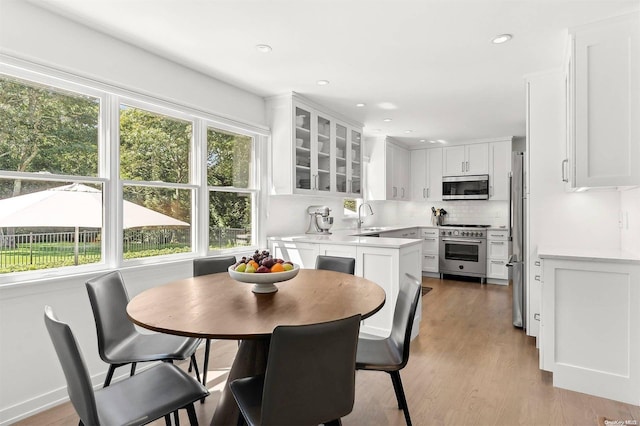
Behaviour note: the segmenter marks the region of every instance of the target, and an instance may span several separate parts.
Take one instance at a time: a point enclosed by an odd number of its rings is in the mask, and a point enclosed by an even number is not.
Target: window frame
[[[266,205],[268,176],[262,163],[266,161],[267,145],[270,134],[268,127],[239,121],[181,103],[126,89],[10,56],[0,55],[0,75],[49,86],[53,88],[100,99],[100,109],[98,121],[98,176],[75,176],[26,172],[0,171],[0,178],[87,183],[101,183],[103,187],[103,220],[101,248],[102,259],[100,263],[0,274],[0,287],[28,281],[32,282],[47,278],[55,278],[132,267],[163,264],[169,262],[183,261],[211,254],[240,254],[255,249],[264,238],[260,231],[260,223],[264,215],[260,213],[262,205]],[[236,247],[219,251],[210,251],[208,239],[208,207],[208,197],[210,189],[206,183],[206,131],[207,127],[249,136],[253,139],[252,187],[238,191],[252,193],[252,245]],[[169,184],[154,182],[120,180],[120,162],[119,107],[120,103],[192,122],[192,130],[190,164],[190,182],[186,184]],[[192,218],[191,222],[192,252],[123,260],[123,185],[141,185],[187,189],[192,189]],[[212,187],[212,190],[232,191],[228,187],[220,188]]]

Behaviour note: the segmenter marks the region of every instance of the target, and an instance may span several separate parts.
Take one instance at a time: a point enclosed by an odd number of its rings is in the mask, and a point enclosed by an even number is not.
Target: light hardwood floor
[[[420,334],[412,343],[409,363],[401,374],[414,425],[603,425],[605,420],[640,420],[640,407],[586,395],[553,387],[551,374],[539,370],[535,341],[511,325],[511,292],[509,287],[458,281],[423,278],[423,284],[434,289],[424,296]],[[404,418],[396,403],[391,380],[386,373],[358,371],[356,377],[356,402],[352,413],[343,419],[344,426],[404,425]],[[213,343],[209,373],[211,393],[204,404],[196,403],[200,424],[209,424],[223,382],[237,347],[234,341]],[[69,403],[16,423],[20,425],[77,425],[79,420]],[[186,413],[182,413],[181,424],[188,424]],[[153,424],[164,425],[163,420]]]

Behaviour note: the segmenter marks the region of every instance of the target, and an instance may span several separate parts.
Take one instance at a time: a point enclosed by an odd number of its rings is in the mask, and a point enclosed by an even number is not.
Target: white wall
[[[0,0],[0,52],[96,80],[199,109],[225,117],[253,124],[266,125],[263,99],[256,95],[229,85],[120,41],[20,0]]]
[[[23,1],[0,0],[0,53],[16,58],[27,60],[73,74],[187,106],[250,125],[265,126],[264,102],[260,97],[203,75],[45,11]],[[95,327],[84,285],[85,281],[96,274],[44,280],[0,287],[0,424],[7,424],[65,399],[66,391],[64,378],[43,323],[43,309],[46,304],[53,306],[60,319],[70,323],[84,354],[90,374],[95,384],[102,384],[107,367],[98,357]],[[131,296],[151,286],[190,276],[192,272],[190,260],[158,265],[125,269],[123,273]],[[284,215],[280,220],[287,221]]]

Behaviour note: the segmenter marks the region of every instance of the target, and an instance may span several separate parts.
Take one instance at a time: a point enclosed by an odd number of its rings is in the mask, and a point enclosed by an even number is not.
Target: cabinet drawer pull
[[[500,241],[490,241],[490,244],[500,245],[504,245],[504,242]]]
[[[534,320],[539,321],[540,321],[540,315],[539,313],[535,313],[534,316]]]
[[[541,262],[540,261],[536,261],[534,262],[535,266],[540,266],[541,264]]]
[[[504,265],[504,261],[500,261],[492,260],[491,263],[494,264],[500,264]]]
[[[534,280],[539,281],[540,281],[540,275],[535,275],[534,278]]]
[[[503,238],[506,236],[502,234],[490,234],[489,237],[496,238]]]
[[[565,165],[569,166],[568,165],[568,163],[569,159],[564,159],[562,162],[561,166],[562,170],[562,181],[565,182],[569,182],[568,177],[565,176],[565,172],[566,168]]]
[[[434,255],[424,255],[425,258],[435,259],[436,256]]]
[[[430,241],[436,241],[436,238],[424,238],[425,240]]]

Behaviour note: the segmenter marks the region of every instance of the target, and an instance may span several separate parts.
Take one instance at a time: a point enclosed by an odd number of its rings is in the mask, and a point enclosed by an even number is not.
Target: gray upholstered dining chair
[[[174,365],[167,363],[162,363],[136,375],[94,392],[89,374],[82,354],[75,338],[68,324],[59,321],[50,306],[46,306],[44,318],[47,329],[62,367],[67,384],[68,393],[73,406],[80,418],[80,425],[142,425],[163,417],[166,423],[170,425],[170,413],[186,408],[192,426],[198,424],[193,403],[208,394],[207,389]]]
[[[391,333],[389,337],[383,338],[360,337],[358,342],[356,368],[363,370],[383,371],[390,374],[397,400],[399,409],[403,410],[407,426],[411,426],[409,411],[400,376],[400,370],[406,366],[409,358],[411,336],[414,319],[421,294],[421,281],[409,274],[405,274],[405,278],[401,284],[395,308]]]
[[[191,362],[196,371],[196,377],[200,380],[197,363],[194,354],[202,340],[160,333],[140,333],[127,316],[126,309],[129,299],[120,271],[114,271],[87,281],[86,286],[94,316],[97,332],[99,354],[102,360],[110,365],[103,387],[109,386],[116,368],[126,365],[131,363],[131,371],[129,375],[133,376],[138,362],[182,360],[191,357]]]
[[[317,255],[315,269],[328,270],[345,273],[353,275],[355,271],[355,259],[353,258],[333,256],[323,255]]]
[[[355,386],[355,356],[361,315],[357,315],[343,319],[324,323],[299,326],[277,326],[271,337],[265,375],[235,379],[230,384],[230,388],[244,418],[249,425],[300,425],[341,424],[340,419],[352,411],[354,402]]]
[[[228,267],[236,263],[236,258],[233,256],[220,256],[216,257],[212,257],[193,259],[193,275],[194,277],[216,273],[227,272]],[[207,338],[205,345],[205,351],[203,365],[202,382],[206,387],[207,381],[208,366],[210,353],[211,340]]]

